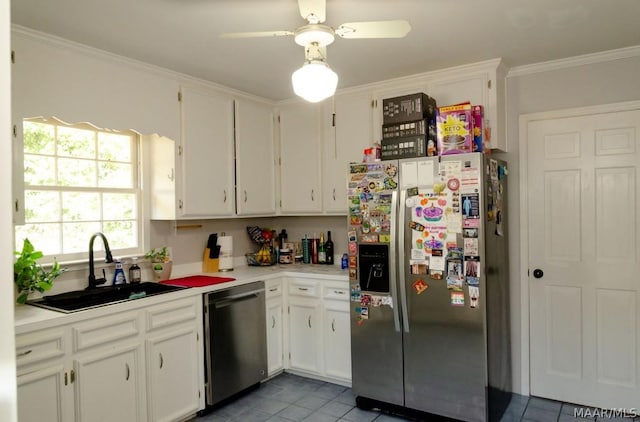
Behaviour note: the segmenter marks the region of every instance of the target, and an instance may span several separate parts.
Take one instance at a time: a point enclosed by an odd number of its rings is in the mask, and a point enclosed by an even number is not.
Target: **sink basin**
[[[28,304],[61,312],[68,313],[136,299],[183,289],[186,287],[164,284],[160,284],[153,282],[144,282],[139,284],[129,284],[114,286],[110,286],[87,290],[72,291],[55,295],[45,296],[39,299],[27,301]]]

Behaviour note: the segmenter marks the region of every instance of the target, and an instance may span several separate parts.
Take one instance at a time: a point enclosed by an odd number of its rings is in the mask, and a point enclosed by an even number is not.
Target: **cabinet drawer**
[[[146,315],[146,324],[147,332],[190,321],[197,319],[198,313],[198,309],[202,306],[199,298],[191,298],[155,306],[147,310]]]
[[[266,281],[265,282],[265,288],[266,292],[265,297],[268,298],[280,296],[282,295],[282,280],[268,280]]]
[[[316,281],[298,280],[293,280],[289,282],[288,289],[288,294],[291,296],[315,297],[319,297],[318,284]]]
[[[40,363],[48,360],[62,357],[65,353],[64,342],[64,329],[53,329],[49,330],[22,334],[16,336],[16,363],[18,368],[35,363]]]
[[[323,299],[342,300],[348,303],[349,299],[349,286],[342,286],[338,287],[334,286],[324,286],[323,293]]]
[[[136,311],[128,313],[96,319],[75,325],[72,329],[73,336],[74,352],[85,350],[92,347],[139,335],[141,331],[140,323]]]

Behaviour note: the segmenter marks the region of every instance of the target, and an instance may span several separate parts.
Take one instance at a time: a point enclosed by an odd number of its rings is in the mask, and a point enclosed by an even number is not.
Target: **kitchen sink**
[[[68,292],[55,295],[45,296],[39,299],[27,301],[27,304],[65,313],[69,313],[112,304],[165,293],[186,288],[187,287],[149,282],[144,282],[137,284],[129,284],[114,286],[109,286]]]

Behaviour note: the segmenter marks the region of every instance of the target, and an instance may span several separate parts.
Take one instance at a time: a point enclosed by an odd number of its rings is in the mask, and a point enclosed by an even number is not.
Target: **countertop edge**
[[[136,310],[143,306],[150,306],[178,300],[257,281],[284,277],[295,278],[309,278],[321,280],[348,282],[348,277],[345,271],[339,272],[335,269],[330,269],[309,267],[291,268],[280,266],[272,267],[240,267],[229,272],[219,273],[181,272],[173,278],[178,278],[195,275],[215,276],[236,278],[235,280],[218,284],[200,287],[194,287],[153,296],[67,314],[29,305],[15,305],[14,317],[15,321],[15,334],[17,335],[48,328],[70,324],[93,318]]]

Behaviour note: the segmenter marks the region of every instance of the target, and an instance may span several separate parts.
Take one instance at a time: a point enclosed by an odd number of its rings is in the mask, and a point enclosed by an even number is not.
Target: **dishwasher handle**
[[[231,305],[231,304],[252,299],[257,298],[262,294],[264,294],[264,289],[256,290],[240,294],[234,295],[218,298],[210,298],[209,303],[218,309],[226,307]]]

